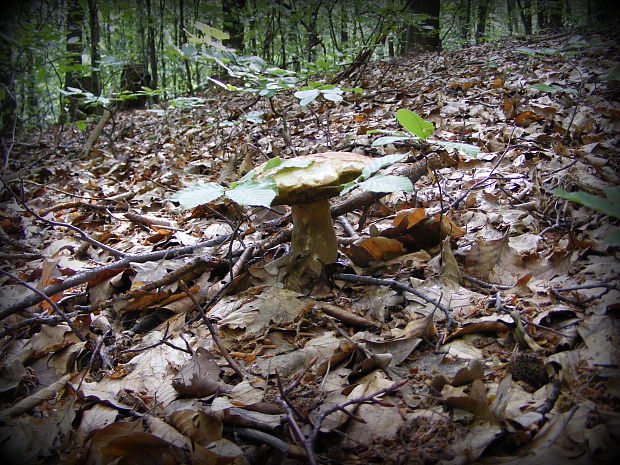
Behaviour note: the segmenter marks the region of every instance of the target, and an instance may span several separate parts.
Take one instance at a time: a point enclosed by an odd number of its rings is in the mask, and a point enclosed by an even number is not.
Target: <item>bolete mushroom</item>
[[[330,211],[330,198],[339,194],[343,184],[356,179],[373,159],[367,156],[346,152],[328,152],[298,157],[295,160],[312,162],[309,166],[302,168],[289,168],[281,170],[269,170],[262,172],[264,165],[258,168],[259,179],[269,177],[274,180],[278,188],[278,193],[271,205],[290,205],[292,209],[293,227],[290,253],[287,258],[288,262],[284,282],[286,288],[297,291],[308,290],[321,276],[325,265],[335,262],[338,254],[337,239]]]

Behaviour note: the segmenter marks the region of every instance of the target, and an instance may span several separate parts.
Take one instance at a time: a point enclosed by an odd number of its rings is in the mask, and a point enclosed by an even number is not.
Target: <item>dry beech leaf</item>
[[[426,217],[425,208],[415,208],[411,209],[403,210],[399,211],[396,216],[392,222],[392,225],[398,232],[402,233],[415,225]]]
[[[203,412],[192,410],[182,410],[172,413],[169,417],[169,422],[180,432],[196,443],[205,446],[212,442],[222,438],[223,424],[221,420],[215,416],[209,415]]]
[[[459,388],[445,387],[442,391],[442,396],[444,396],[446,404],[451,407],[461,409],[473,414],[477,419],[496,423],[498,421],[491,410],[486,398],[484,384],[481,380],[475,380],[472,386],[472,391],[470,395],[464,394]]]
[[[199,348],[196,352],[195,356],[183,366],[179,372],[172,380],[172,385],[177,392],[182,395],[192,397],[203,397],[231,391],[231,387],[220,381],[219,377],[221,370],[218,364],[214,361],[211,353],[203,348]]]
[[[348,250],[351,259],[357,266],[366,266],[372,261],[382,261],[391,259],[405,252],[403,245],[399,240],[382,237],[372,237],[360,241],[355,244]]]
[[[452,252],[450,237],[446,237],[442,243],[441,255],[442,263],[442,267],[441,274],[444,278],[449,280],[457,284],[462,283],[462,275],[458,264]]]
[[[445,341],[448,342],[459,337],[469,334],[480,333],[495,333],[493,334],[508,332],[512,330],[512,326],[500,320],[494,321],[485,321],[470,323],[459,329],[450,335]]]

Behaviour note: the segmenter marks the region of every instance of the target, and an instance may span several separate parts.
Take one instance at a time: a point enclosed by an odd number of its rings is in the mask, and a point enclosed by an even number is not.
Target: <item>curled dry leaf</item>
[[[180,394],[184,396],[195,397],[204,397],[230,391],[232,387],[220,381],[219,377],[221,370],[219,366],[214,360],[212,354],[204,348],[199,348],[193,358],[183,366],[177,375],[173,378],[172,383],[175,390]]]

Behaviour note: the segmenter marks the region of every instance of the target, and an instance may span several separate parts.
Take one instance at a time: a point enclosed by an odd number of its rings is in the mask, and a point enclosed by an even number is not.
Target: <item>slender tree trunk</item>
[[[513,17],[512,4],[512,0],[507,0],[506,2],[508,18],[508,27],[509,35],[513,35]]]
[[[99,72],[100,60],[99,46],[100,40],[100,28],[98,16],[98,9],[96,0],[88,0],[89,19],[90,39],[90,56],[91,62],[90,91],[95,95],[100,95],[101,91],[100,70]]]
[[[155,43],[155,19],[152,10],[151,0],[146,0],[147,18],[148,23],[147,28],[147,47],[150,69],[152,88],[156,89],[158,86],[158,68],[157,55]]]
[[[159,22],[159,55],[161,58],[161,75],[162,87],[165,89],[167,86],[166,59],[164,52],[164,30],[165,0],[160,0],[159,9],[159,14],[161,19]]]
[[[178,44],[181,48],[187,41],[187,39],[184,28],[185,28],[184,19],[184,0],[179,0],[179,42]],[[190,66],[188,60],[184,58],[184,62],[186,73],[186,78],[188,91],[192,94],[193,90],[192,79]]]
[[[463,0],[459,14],[460,18],[460,27],[462,41],[469,42],[469,35],[471,27],[471,0]]]
[[[144,20],[144,11],[143,0],[136,0],[138,13],[138,34],[140,41],[140,49],[139,56],[141,57],[139,61],[146,66],[147,62],[147,55],[146,38]]]
[[[316,55],[315,48],[320,42],[320,41],[317,29],[318,15],[322,4],[322,0],[318,0],[318,2],[312,4],[312,10],[306,20],[302,20],[301,23],[306,29],[306,57],[308,61],[313,61]]]
[[[441,43],[439,33],[439,18],[441,3],[439,0],[417,0],[408,2],[409,11],[415,14],[424,14],[430,17],[424,20],[421,29],[416,28],[412,26],[408,26],[406,32],[406,52],[411,52],[417,47],[429,50],[437,50],[441,48]]]
[[[480,0],[479,5],[478,16],[478,20],[476,29],[475,36],[476,43],[481,43],[484,37],[486,29],[486,26],[489,10],[488,0]]]
[[[222,0],[222,7],[223,19],[224,23],[223,30],[230,35],[228,40],[224,42],[225,45],[233,48],[240,53],[243,53],[244,47],[244,25],[241,19],[242,12],[246,6],[246,0]]]
[[[349,40],[348,27],[348,22],[347,18],[348,16],[346,6],[343,1],[341,5],[340,28],[340,38],[341,46],[344,50],[348,45]]]
[[[66,52],[70,63],[79,67],[82,63],[82,53],[83,49],[82,38],[82,25],[84,18],[84,11],[78,0],[69,0],[67,6],[67,26],[66,40],[67,38]],[[74,121],[79,119],[78,112],[79,99],[72,95],[68,100],[68,105],[66,111],[61,114],[61,120]],[[65,77],[65,88],[73,87],[74,88],[81,88],[80,77],[77,72],[71,70],[66,72]]]
[[[516,0],[519,11],[524,28],[525,35],[532,35],[532,21],[531,0]]]

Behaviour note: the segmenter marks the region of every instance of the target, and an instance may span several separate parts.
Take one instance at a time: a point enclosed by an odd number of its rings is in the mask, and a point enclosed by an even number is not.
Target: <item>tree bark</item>
[[[158,86],[158,68],[157,55],[155,43],[156,43],[155,36],[155,18],[152,12],[151,0],[146,0],[147,18],[148,23],[147,28],[147,51],[151,77],[152,88],[156,89]]]
[[[67,7],[67,29],[66,38],[67,40],[66,51],[68,59],[71,65],[78,67],[82,64],[82,54],[83,50],[82,37],[82,25],[84,18],[84,11],[78,0],[69,0]],[[73,95],[68,98],[68,106],[67,111],[62,114],[61,119],[65,118],[69,121],[74,121],[79,119],[78,113],[79,99]],[[73,87],[74,88],[82,88],[80,81],[80,77],[78,73],[70,70],[65,73],[65,88]]]
[[[100,73],[99,69],[100,61],[99,45],[100,41],[100,29],[98,17],[98,9],[96,0],[88,0],[89,19],[90,39],[90,56],[91,62],[90,91],[95,95],[100,95],[101,93]]]
[[[476,43],[480,43],[483,39],[485,34],[486,28],[486,24],[488,16],[489,9],[488,0],[480,0],[478,14],[478,20],[476,29],[475,36]]]
[[[222,3],[222,9],[224,25],[223,28],[224,32],[229,33],[229,40],[224,41],[224,45],[233,48],[241,54],[244,49],[244,25],[241,19],[241,13],[246,5],[246,0],[224,0]]]
[[[406,45],[405,52],[412,52],[418,47],[428,50],[439,50],[441,47],[441,42],[439,34],[439,17],[441,4],[441,0],[417,0],[408,2],[409,9],[412,13],[417,14],[427,15],[428,17],[422,21],[420,29],[413,26],[408,26],[406,30]]]

